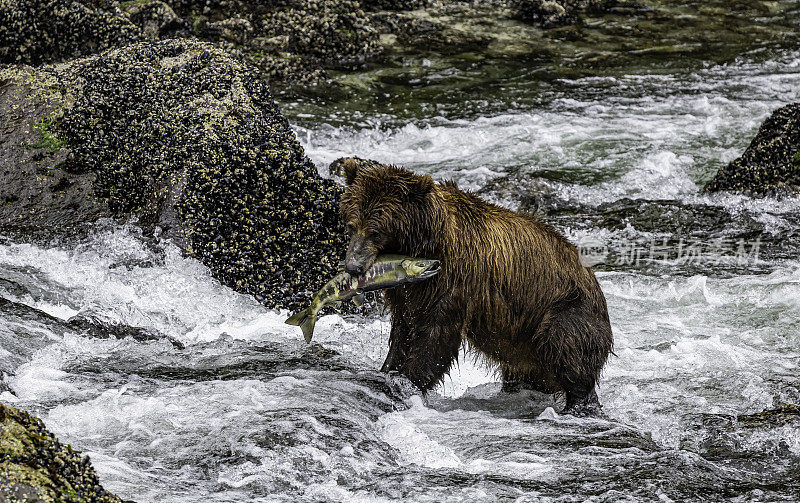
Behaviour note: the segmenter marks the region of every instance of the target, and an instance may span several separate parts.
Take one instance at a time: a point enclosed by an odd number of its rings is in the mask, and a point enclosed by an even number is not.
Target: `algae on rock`
[[[48,503],[121,503],[120,498],[108,492],[100,485],[97,474],[92,467],[88,456],[81,456],[69,446],[61,443],[45,427],[41,420],[27,413],[0,402],[0,501],[28,501]]]

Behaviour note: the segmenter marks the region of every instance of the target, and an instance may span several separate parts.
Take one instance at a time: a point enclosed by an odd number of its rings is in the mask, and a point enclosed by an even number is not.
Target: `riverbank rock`
[[[0,501],[41,502],[45,503],[64,502],[121,503],[120,498],[108,492],[101,485],[87,455],[82,457],[68,445],[64,445],[51,433],[47,430],[41,420],[27,413],[0,402]]]
[[[597,14],[619,3],[624,3],[626,0],[512,0],[511,7],[515,13],[515,17],[522,20],[535,22],[546,28],[562,26],[578,22],[584,13],[589,12]]]
[[[192,36],[217,44],[233,54],[258,67],[274,81],[293,84],[311,84],[321,82],[327,78],[326,68],[359,63],[379,52],[378,35],[357,0],[311,0],[302,2],[280,1],[266,3],[249,0],[223,0],[208,2],[189,0],[168,0],[169,5],[188,22]]]
[[[142,31],[119,9],[118,2],[108,2],[100,0],[1,0],[0,5],[0,63],[15,63],[34,64],[67,60],[99,52],[103,50],[143,39]]]
[[[0,207],[0,226],[25,233],[26,229],[58,231],[108,215],[121,219],[134,218],[146,229],[161,229],[191,256],[200,259],[222,283],[254,296],[268,307],[298,308],[334,273],[345,243],[336,207],[341,189],[334,182],[320,177],[274,102],[262,73],[205,42],[176,40],[137,44],[65,65],[8,68],[0,72],[0,127],[11,133],[2,146],[0,196],[6,203]]]
[[[289,50],[296,54],[305,55],[323,62],[344,64],[364,61],[368,57],[378,53],[377,36],[361,8],[361,4],[354,0],[307,0],[300,5],[278,11],[265,17],[261,22],[262,27],[279,36],[287,37]]]
[[[197,1],[189,0],[142,0],[126,1],[104,0],[3,0],[0,10],[0,63],[38,64],[70,60],[134,42],[180,37],[195,38],[217,44],[233,55],[259,67],[273,80],[296,84],[320,83],[326,76],[324,68],[359,63],[379,52],[378,35],[358,0],[325,0],[260,2],[244,0]]]
[[[432,0],[361,0],[364,9],[369,11],[382,10],[398,11],[403,10],[413,10],[425,8],[432,3]]]
[[[793,194],[800,191],[800,103],[794,103],[774,111],[761,126],[756,136],[741,156],[719,170],[715,177],[705,185],[705,191],[710,192],[726,191],[747,193],[757,195],[780,195]]]

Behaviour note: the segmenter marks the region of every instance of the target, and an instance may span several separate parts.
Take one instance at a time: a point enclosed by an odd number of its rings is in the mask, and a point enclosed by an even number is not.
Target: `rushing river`
[[[106,488],[137,502],[348,501],[797,501],[800,497],[800,420],[763,424],[740,416],[800,401],[800,202],[698,193],[718,167],[740,155],[769,111],[800,97],[800,54],[787,50],[743,55],[731,62],[604,70],[603,75],[543,79],[508,63],[513,79],[472,71],[432,67],[414,86],[388,86],[392,99],[365,111],[311,97],[286,99],[283,105],[308,153],[321,169],[338,156],[353,155],[403,165],[459,184],[503,205],[538,212],[594,258],[611,316],[616,346],[598,389],[606,419],[579,419],[558,415],[562,402],[536,393],[501,394],[497,376],[471,353],[465,353],[445,383],[423,400],[407,382],[377,373],[387,349],[388,317],[326,316],[317,325],[314,345],[306,346],[297,328],[282,324],[288,313],[266,310],[252,299],[221,286],[198,261],[182,257],[174,245],[142,239],[134,227],[100,223],[91,236],[71,245],[31,245],[0,239],[0,399],[36,413],[56,435],[89,453]],[[446,76],[475,80],[473,87],[436,90]]]

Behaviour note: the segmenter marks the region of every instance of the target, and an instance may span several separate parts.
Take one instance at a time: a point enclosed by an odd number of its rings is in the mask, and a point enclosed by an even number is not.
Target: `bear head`
[[[419,175],[405,169],[349,157],[338,161],[347,186],[340,203],[340,213],[350,240],[344,263],[345,270],[352,275],[361,275],[371,266],[378,254],[393,253],[408,255],[421,252],[420,244],[431,241],[434,208],[432,197],[434,182],[429,175]]]

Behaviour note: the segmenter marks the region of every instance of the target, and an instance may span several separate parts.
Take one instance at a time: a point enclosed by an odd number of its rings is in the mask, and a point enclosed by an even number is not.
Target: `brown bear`
[[[441,274],[425,282],[410,284],[386,291],[385,300],[392,314],[388,355],[381,371],[402,373],[423,391],[431,389],[448,373],[464,340],[501,369],[505,390],[523,385],[546,393],[565,392],[566,398],[565,414],[590,415],[599,413],[601,407],[594,388],[614,343],[605,298],[591,269],[582,266],[577,249],[555,230],[529,214],[515,212],[490,203],[469,192],[460,191],[454,182],[435,183],[430,176],[416,174],[401,168],[353,158],[336,161],[347,185],[339,207],[351,241],[345,257],[345,270],[357,276],[368,268],[378,254],[393,253],[441,260]]]

